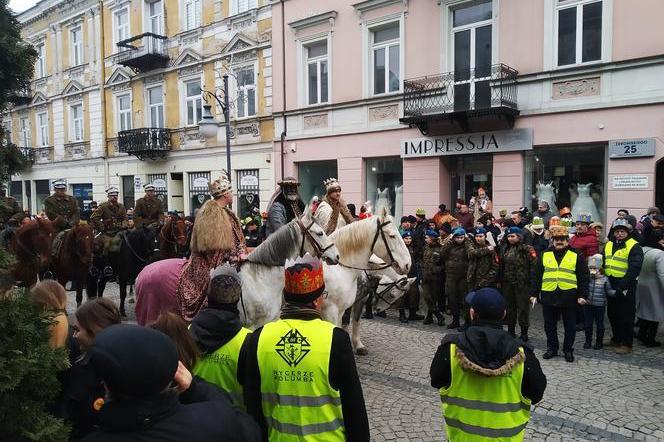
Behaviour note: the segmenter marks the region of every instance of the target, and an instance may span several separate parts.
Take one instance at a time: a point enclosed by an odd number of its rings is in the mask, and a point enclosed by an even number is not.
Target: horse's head
[[[54,235],[54,229],[52,223],[46,219],[37,218],[20,227],[15,236],[15,242],[18,247],[17,252],[20,250],[20,254],[27,258],[38,262],[41,267],[47,266],[50,256],[51,247]]]
[[[416,279],[414,276],[410,278],[396,274],[388,276],[386,273],[381,277],[376,290],[376,296],[374,296],[374,303],[373,310],[378,313],[385,311],[407,292]],[[385,269],[390,270],[395,273],[393,269]]]
[[[74,252],[78,257],[81,263],[85,266],[87,266],[91,264],[94,246],[94,234],[91,228],[88,224],[77,224],[72,230],[72,234],[74,237]]]
[[[377,218],[376,225],[377,230],[375,236],[372,252],[385,261],[392,264],[396,271],[401,274],[406,274],[410,269],[412,264],[410,254],[395,224],[386,207],[383,207]]]
[[[178,246],[185,246],[187,241],[186,234],[186,227],[185,222],[182,218],[178,217],[172,217],[173,224],[172,225],[172,230],[173,236]]]
[[[308,252],[313,256],[317,256],[328,264],[333,265],[338,264],[339,260],[339,252],[334,244],[325,233],[323,229],[318,224],[314,222],[310,203],[307,207],[300,221],[301,225],[305,229],[300,233],[305,234],[303,252]]]

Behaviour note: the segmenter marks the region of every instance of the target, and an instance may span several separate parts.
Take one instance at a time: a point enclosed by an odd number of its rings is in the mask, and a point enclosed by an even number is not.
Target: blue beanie
[[[521,228],[514,226],[508,228],[506,233],[507,235],[512,234],[522,235],[523,232]]]
[[[485,228],[479,227],[474,230],[474,233],[477,235],[485,235],[487,231],[486,230]]]
[[[467,295],[465,299],[467,304],[471,306],[481,319],[490,320],[501,320],[506,308],[506,303],[504,298],[498,290],[494,288],[482,288]]]
[[[431,229],[427,229],[425,233],[426,236],[429,236],[433,238],[437,238],[439,237],[439,233],[436,231]]]
[[[406,230],[401,234],[402,238],[404,238],[408,237],[412,238],[412,232],[410,230]]]
[[[466,234],[466,233],[465,229],[458,227],[453,230],[452,235],[454,237],[461,236],[465,236]]]

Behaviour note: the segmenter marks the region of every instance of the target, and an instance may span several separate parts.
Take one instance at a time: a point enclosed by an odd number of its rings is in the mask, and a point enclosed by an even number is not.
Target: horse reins
[[[338,264],[349,269],[364,271],[383,270],[392,266],[396,261],[394,258],[393,253],[388,244],[387,239],[385,236],[384,227],[391,223],[391,219],[382,223],[380,221],[377,217],[376,222],[377,228],[372,242],[371,249],[371,254],[373,254],[375,246],[380,235],[387,251],[390,262],[378,267],[374,268],[361,268],[343,264],[340,260]]]
[[[405,281],[409,278],[406,276],[402,276],[397,280],[390,283],[378,283],[375,289],[371,283],[370,283],[371,291],[373,292],[361,298],[360,301],[366,298],[371,295],[375,296],[389,306],[391,306],[397,300],[389,302],[382,296],[386,293],[390,291],[394,288],[396,288],[404,293],[408,290],[407,289],[403,289],[398,285]],[[371,281],[372,277],[365,269],[364,273],[369,282]],[[378,286],[386,286],[383,290],[379,291],[377,290]]]
[[[303,235],[302,242],[300,247],[299,256],[304,256],[304,252],[305,240],[308,238],[310,241],[318,258],[322,258],[322,257],[327,250],[334,246],[334,243],[330,242],[328,246],[323,248],[313,236],[310,231],[311,227],[314,225],[314,221],[306,228],[299,218],[296,218],[298,225],[302,231]]]

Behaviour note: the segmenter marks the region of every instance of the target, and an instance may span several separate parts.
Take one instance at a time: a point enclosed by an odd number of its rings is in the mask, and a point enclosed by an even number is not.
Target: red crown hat
[[[304,302],[309,302],[321,295],[325,287],[323,275],[323,268],[320,260],[311,256],[308,252],[303,257],[299,257],[294,260],[286,260],[285,267],[285,274],[284,295],[291,300],[300,300]]]

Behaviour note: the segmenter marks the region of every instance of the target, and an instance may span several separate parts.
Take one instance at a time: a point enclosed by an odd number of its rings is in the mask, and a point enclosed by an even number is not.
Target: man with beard
[[[287,177],[278,183],[279,187],[273,195],[268,205],[268,214],[266,226],[266,236],[268,236],[293,219],[301,217],[305,207],[305,205],[300,196],[298,189],[300,182],[296,179],[292,177]]]
[[[316,210],[314,217],[316,223],[324,229],[326,234],[329,235],[338,229],[353,222],[353,218],[345,202],[341,196],[341,186],[336,178],[328,178],[324,183],[326,190],[326,194]]]

